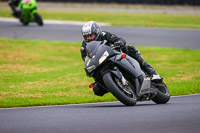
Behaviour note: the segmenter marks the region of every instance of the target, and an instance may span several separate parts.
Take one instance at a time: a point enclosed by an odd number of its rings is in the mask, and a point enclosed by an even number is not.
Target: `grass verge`
[[[165,13],[159,14],[152,14],[132,13],[122,13],[102,12],[92,12],[82,11],[84,12],[78,11],[57,11],[45,10],[41,9],[40,11],[39,9],[39,13],[43,18],[44,19],[57,20],[61,20],[82,21],[88,21],[93,20],[99,22],[104,22],[109,23],[114,26],[128,26],[149,27],[155,27],[174,28],[200,28],[200,15],[196,14],[169,14]],[[0,9],[0,17],[12,17],[11,15],[11,11],[8,9]]]
[[[89,83],[93,82],[93,79],[86,77],[84,70],[84,64],[82,60],[79,51],[81,43],[80,42],[72,43],[57,41],[40,41],[36,40],[14,39],[0,38],[0,108],[11,107],[44,105],[46,105],[83,103],[94,102],[115,101],[116,99],[110,94],[100,97],[94,95],[92,89],[88,88]],[[200,50],[170,48],[152,47],[137,47],[145,59],[163,76],[172,96],[177,95],[191,94],[200,93]]]

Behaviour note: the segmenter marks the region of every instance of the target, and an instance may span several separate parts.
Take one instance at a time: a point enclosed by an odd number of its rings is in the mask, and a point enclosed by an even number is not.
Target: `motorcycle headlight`
[[[105,51],[99,60],[99,64],[101,64],[109,55],[110,54],[106,51]]]
[[[97,68],[95,67],[97,66],[93,65],[91,66],[86,68],[87,72],[90,73]]]

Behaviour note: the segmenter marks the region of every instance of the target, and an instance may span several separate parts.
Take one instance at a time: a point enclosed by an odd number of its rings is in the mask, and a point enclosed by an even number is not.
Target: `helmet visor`
[[[88,42],[95,40],[96,34],[94,33],[86,35],[83,36],[85,41]]]

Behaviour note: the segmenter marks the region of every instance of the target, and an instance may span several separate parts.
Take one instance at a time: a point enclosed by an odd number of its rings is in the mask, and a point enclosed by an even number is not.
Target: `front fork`
[[[113,70],[109,69],[105,71],[101,72],[100,76],[96,78],[93,77],[95,81],[95,82],[90,85],[90,86],[95,86],[95,84],[97,84],[103,88],[103,89],[107,90],[107,89],[104,84],[102,80],[98,80],[103,78],[101,77],[105,76],[103,75],[109,72],[116,76],[119,80],[120,79],[123,84],[123,85],[127,85],[126,80],[123,76],[122,74],[116,66],[112,69]],[[89,87],[91,88],[93,87]]]
[[[127,86],[125,85],[129,85],[127,82],[127,81],[123,75],[122,73],[116,65],[113,70],[107,70],[104,74],[108,72],[112,73],[114,75],[121,81],[122,85]],[[133,82],[128,81],[133,85],[131,88],[134,87],[133,91],[135,92],[138,97],[140,90],[141,86],[139,80],[138,79]]]

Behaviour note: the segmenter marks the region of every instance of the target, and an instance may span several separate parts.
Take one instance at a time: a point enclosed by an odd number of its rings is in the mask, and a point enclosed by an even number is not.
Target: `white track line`
[[[0,112],[2,110],[9,110],[20,109],[24,109],[39,108],[44,108],[59,107],[67,107],[72,106],[87,105],[100,104],[113,103],[117,103],[120,101],[116,101],[114,102],[106,102],[92,103],[87,103],[77,104],[73,104],[59,105],[51,105],[47,106],[49,105],[43,106],[38,106],[24,107],[20,107],[6,108],[0,108]],[[200,94],[192,94],[190,95],[185,95],[175,96],[171,96],[171,98],[183,97],[196,96],[200,95]]]
[[[86,23],[87,22],[79,21],[65,21],[51,20],[43,20],[44,22],[44,24],[63,24],[78,25],[82,25]],[[0,17],[0,21],[3,22],[19,22],[19,20],[15,18],[8,18]],[[102,26],[109,26],[112,25],[108,23],[96,22]]]
[[[200,95],[200,94],[193,94],[189,95],[183,95],[175,96],[171,96],[171,98],[182,97],[186,97],[193,96]]]

